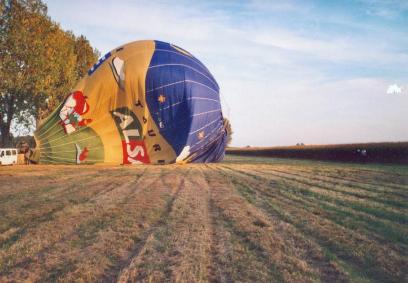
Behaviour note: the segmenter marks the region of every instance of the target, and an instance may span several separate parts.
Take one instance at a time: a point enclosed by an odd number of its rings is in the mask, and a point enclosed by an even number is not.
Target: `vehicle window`
[[[4,155],[4,151],[1,151],[0,157],[3,157]]]
[[[7,156],[10,156],[11,155],[11,151],[9,150],[7,150],[6,153]]]
[[[12,154],[15,155],[17,154],[16,150],[12,150]]]

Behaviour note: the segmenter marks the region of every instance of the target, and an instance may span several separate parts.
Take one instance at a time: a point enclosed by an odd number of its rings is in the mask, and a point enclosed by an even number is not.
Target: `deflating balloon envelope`
[[[120,47],[106,54],[89,70],[87,76],[78,82],[72,93],[68,94],[64,101],[34,133],[40,153],[40,163],[59,163],[90,164],[94,163],[139,164],[145,163],[160,164],[179,162],[216,162],[223,159],[226,143],[226,135],[221,108],[218,84],[206,67],[188,52],[174,45],[158,41],[137,41]]]

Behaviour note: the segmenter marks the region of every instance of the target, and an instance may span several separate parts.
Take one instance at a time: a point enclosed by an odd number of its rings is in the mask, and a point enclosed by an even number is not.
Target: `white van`
[[[13,148],[0,148],[0,165],[10,165],[17,164],[17,150]]]

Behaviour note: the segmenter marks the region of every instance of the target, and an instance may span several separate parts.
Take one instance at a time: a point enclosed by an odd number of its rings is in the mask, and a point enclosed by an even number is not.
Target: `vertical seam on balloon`
[[[206,78],[213,84],[217,87],[218,87],[218,84],[212,79],[208,77],[208,76],[194,68],[190,66],[183,64],[177,64],[173,63],[175,64],[161,64],[150,66],[147,68],[149,69],[161,67],[170,66],[182,66],[186,68],[190,69],[200,74]]]
[[[180,102],[177,102],[173,104],[160,109],[158,110],[162,110],[160,111],[165,110],[166,110],[170,108],[179,104],[183,103],[183,101],[178,101]]]
[[[221,111],[221,109],[215,109],[215,110],[203,112],[192,115],[189,117],[194,117],[199,116],[205,114],[211,113],[219,111]]]
[[[214,120],[200,128],[194,131],[189,133],[189,135],[191,135],[205,128],[214,123],[218,121],[220,121],[220,119],[218,118]]]
[[[202,100],[207,100],[214,101],[220,103],[220,101],[215,99],[213,99],[202,97],[190,97],[192,98],[187,98],[187,100],[191,100],[195,99]]]
[[[193,56],[194,57],[190,57],[186,55],[179,52],[163,49],[162,49],[158,48],[160,49],[155,49],[155,51],[164,52],[173,53],[177,55],[179,55],[186,58],[187,59],[195,63],[201,67],[206,71],[212,75],[206,66],[199,60]]]
[[[194,83],[205,87],[212,91],[216,94],[220,94],[218,93],[220,92],[210,87],[209,86],[199,82],[191,80],[181,80],[183,81],[179,81],[175,82],[160,86],[149,90],[145,92],[147,93],[152,92],[166,87],[178,84],[187,82],[188,83]]]
[[[206,98],[200,97],[190,97],[192,98],[187,98],[185,101],[190,100],[198,99],[199,100],[205,100],[214,101],[218,103],[221,103],[218,100]],[[162,108],[158,110],[164,111],[162,110],[166,110],[170,108],[179,104],[183,103],[184,101],[179,101],[163,108]]]

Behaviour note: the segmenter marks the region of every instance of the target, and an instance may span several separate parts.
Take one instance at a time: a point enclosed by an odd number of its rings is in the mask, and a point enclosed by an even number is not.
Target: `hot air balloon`
[[[35,132],[35,137],[39,153],[39,164],[88,164],[101,163],[124,164],[166,164],[178,162],[218,162],[224,157],[227,136],[221,107],[218,84],[207,68],[191,54],[180,47],[160,41],[136,41],[122,46],[107,53],[89,70],[87,74],[66,97],[62,104],[53,112]]]

